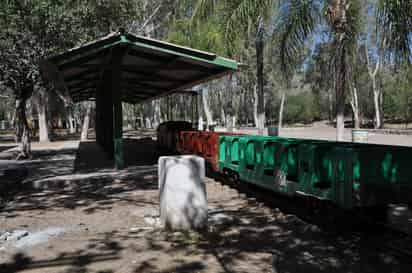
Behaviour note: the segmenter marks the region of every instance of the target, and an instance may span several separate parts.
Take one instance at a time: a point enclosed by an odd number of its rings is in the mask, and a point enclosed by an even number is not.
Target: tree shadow
[[[111,237],[116,234],[105,233],[105,234],[89,240],[87,246],[82,249],[69,252],[61,252],[50,258],[42,258],[40,259],[29,256],[23,252],[18,252],[13,255],[12,259],[0,266],[0,272],[15,273],[28,270],[40,269],[49,270],[53,268],[56,270],[63,267],[66,270],[58,272],[81,272],[85,273],[90,272],[88,267],[101,263],[113,262],[122,258],[120,254],[123,248],[117,241]],[[99,270],[96,272],[104,273],[116,272],[114,269]],[[95,269],[91,271],[96,273]]]
[[[28,269],[43,269],[63,266],[68,269],[62,272],[90,272],[90,267],[103,261],[114,262],[106,269],[102,269],[99,273],[120,272],[116,261],[125,259],[123,253],[126,249],[137,262],[131,266],[131,272],[149,272],[154,273],[177,272],[290,272],[411,272],[411,264],[393,258],[383,250],[371,249],[370,244],[356,234],[343,234],[307,229],[311,226],[301,220],[282,207],[279,212],[278,206],[263,208],[255,198],[243,197],[238,194],[226,194],[228,190],[216,191],[217,197],[210,195],[209,205],[218,208],[220,213],[233,217],[234,221],[210,225],[207,231],[182,233],[167,232],[157,229],[135,232],[128,229],[97,234],[87,242],[87,246],[83,249],[67,253],[63,252],[50,259],[35,259],[18,252],[12,260],[0,266],[0,272],[18,272]],[[84,147],[78,151],[72,149],[55,154],[51,151],[38,153],[32,169],[37,175],[34,180],[26,182],[38,188],[18,193],[13,204],[1,210],[0,214],[6,213],[7,217],[15,217],[26,210],[38,210],[41,214],[51,210],[80,208],[85,214],[90,214],[124,204],[132,204],[138,207],[157,206],[157,168],[155,164],[160,153],[156,149],[155,142],[147,139],[126,142],[125,149],[135,161],[136,165],[129,165],[125,170],[117,171],[111,167],[103,168],[97,165],[89,170],[87,166],[78,165],[76,170],[75,157],[84,157],[80,160],[100,160],[100,154],[93,153],[84,155],[79,153],[94,151],[87,141]],[[195,206],[194,200],[188,195],[186,212],[191,214]],[[200,170],[195,167],[190,175],[197,178],[200,174]],[[129,149],[130,144],[138,146]],[[262,209],[270,210],[263,214]],[[228,187],[222,183],[222,188]]]
[[[159,245],[160,240],[172,241],[172,246],[164,251],[174,256],[200,256],[204,259],[212,255],[219,266],[218,272],[291,272],[360,272],[409,272],[412,268],[412,263],[394,256],[390,251],[383,249],[377,249],[359,233],[343,233],[339,231],[333,232],[317,227],[300,219],[295,215],[286,213],[273,204],[269,206],[270,213],[262,213],[261,203],[254,197],[249,197],[246,204],[236,210],[224,210],[225,214],[233,216],[237,221],[210,226],[207,230],[201,231],[193,242],[193,231],[183,232],[183,236],[171,232],[163,238],[161,234],[157,233],[147,237],[152,242],[148,245]],[[136,271],[143,270],[147,272],[172,272],[177,269],[172,266],[165,270],[157,268],[154,262],[146,262],[136,269]],[[183,209],[187,218],[193,218],[193,212],[197,209],[192,197],[189,193]],[[199,168],[189,168],[193,179],[199,176]],[[289,211],[299,212],[292,206]],[[231,200],[226,200],[223,206],[228,205]],[[277,198],[277,195],[270,194],[272,198]],[[182,261],[183,266],[190,261]],[[233,201],[240,197],[233,196]],[[284,201],[280,201],[275,204],[279,205]]]
[[[14,133],[13,131],[9,130],[0,130],[0,143],[8,143],[15,142]]]
[[[0,146],[0,153],[4,151],[5,151],[16,148],[17,146],[18,145],[15,145],[11,146]]]
[[[163,153],[157,150],[157,143],[150,138],[143,138],[139,139],[129,138],[123,138],[123,152],[125,168],[135,166],[145,166],[157,164],[158,157],[165,153]],[[84,173],[96,171],[103,169],[113,168],[114,163],[113,159],[110,159],[107,153],[94,141],[86,141],[84,142],[80,142],[75,161],[74,168],[76,173]]]
[[[156,165],[159,154],[156,149],[156,144],[153,140],[143,139],[125,140],[125,149],[129,165],[123,170],[115,170],[108,162],[99,146],[94,142],[81,142],[79,149],[67,149],[34,151],[32,160],[23,163],[29,171],[29,176],[24,182],[14,198],[16,202],[2,209],[1,213],[5,213],[7,217],[17,217],[21,211],[42,210],[71,209],[82,208],[87,213],[93,213],[100,210],[107,210],[116,204],[129,203],[137,205],[158,205],[143,195],[144,191],[157,191],[157,169]],[[131,199],[130,192],[142,192]]]
[[[44,268],[52,268],[57,267],[68,266],[68,269],[64,272],[85,272],[83,273],[90,272],[87,270],[87,266],[94,263],[119,259],[119,256],[115,253],[93,254],[83,254],[79,251],[80,252],[69,253],[63,253],[52,259],[34,260],[22,253],[17,253],[14,257],[13,261],[0,266],[0,272],[15,273],[20,272],[24,270],[28,270]],[[115,272],[110,270],[111,271],[99,271],[102,272]]]

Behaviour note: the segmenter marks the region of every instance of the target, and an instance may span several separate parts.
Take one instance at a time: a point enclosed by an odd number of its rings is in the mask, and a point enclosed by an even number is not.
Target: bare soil
[[[336,140],[336,129],[323,123],[319,123],[302,127],[285,127],[280,130],[279,135],[283,137],[301,138],[308,139],[318,139],[334,141]],[[368,143],[389,145],[412,146],[412,135],[402,134],[387,134],[376,132],[368,132]],[[236,131],[241,133],[252,134],[257,134],[257,129],[253,128],[241,128]],[[352,141],[352,129],[348,128],[345,128],[344,133],[344,141]]]
[[[29,189],[24,189],[10,197],[4,208],[0,209],[0,232],[18,230],[29,231],[28,235],[15,242],[0,242],[0,272],[10,273],[17,272],[98,272],[102,273],[155,272],[361,272],[412,272],[412,265],[395,257],[385,250],[373,249],[357,234],[341,234],[325,231],[292,215],[284,213],[282,208],[270,208],[209,177],[206,181],[210,215],[223,215],[231,220],[210,224],[207,232],[197,233],[166,232],[151,225],[147,220],[158,212],[157,168],[156,164],[158,155],[154,142],[149,139],[127,139],[125,154],[128,168],[119,172],[111,168],[112,164],[94,142],[65,142],[42,144],[35,149],[33,161],[22,162],[29,168],[29,176],[25,183]],[[44,234],[42,241],[38,239],[38,233]]]

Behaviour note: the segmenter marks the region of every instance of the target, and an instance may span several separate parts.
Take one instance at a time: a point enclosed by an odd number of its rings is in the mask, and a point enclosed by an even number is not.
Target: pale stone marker
[[[160,200],[160,219],[162,224],[167,228],[174,230],[202,229],[206,227],[207,221],[207,202],[206,191],[204,182],[205,176],[205,163],[203,158],[192,155],[185,155],[183,156],[164,156],[159,158],[158,165]]]

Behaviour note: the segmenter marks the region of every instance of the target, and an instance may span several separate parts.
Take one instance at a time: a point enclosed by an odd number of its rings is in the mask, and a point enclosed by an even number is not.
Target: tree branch
[[[153,18],[158,12],[160,9],[162,5],[162,2],[161,2],[148,18],[147,18],[140,28],[139,31],[143,31],[147,25]]]
[[[379,69],[380,65],[381,57],[378,57],[377,62],[376,62],[374,70],[372,71],[371,65],[369,57],[369,53],[366,45],[364,46],[365,50],[366,60],[368,72],[369,76],[374,78],[376,75]]]

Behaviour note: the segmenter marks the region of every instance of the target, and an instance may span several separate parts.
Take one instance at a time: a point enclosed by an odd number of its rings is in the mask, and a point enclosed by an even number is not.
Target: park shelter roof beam
[[[179,92],[209,80],[237,71],[238,62],[221,57],[214,54],[127,33],[120,32],[111,34],[101,39],[58,55],[49,57],[40,61],[40,66],[43,78],[47,81],[53,82],[56,87],[64,91],[76,102],[91,100],[95,100],[95,122],[96,140],[114,161],[116,167],[120,169],[124,167],[123,155],[122,124],[122,102],[137,103]]]
[[[90,88],[94,88],[96,93],[102,83],[102,76],[105,71],[113,69],[111,65],[113,61],[112,51],[120,47],[126,50],[117,69],[120,69],[120,86],[116,93],[123,101],[128,102],[132,101],[137,103],[164,96],[168,94],[190,88],[200,83],[237,71],[239,65],[236,61],[220,57],[215,54],[173,44],[127,33],[114,33],[80,47],[75,48],[61,54],[49,57],[40,61],[42,74],[45,79],[54,83],[57,88],[62,89],[76,102],[89,96]],[[80,97],[83,89],[85,94]]]

